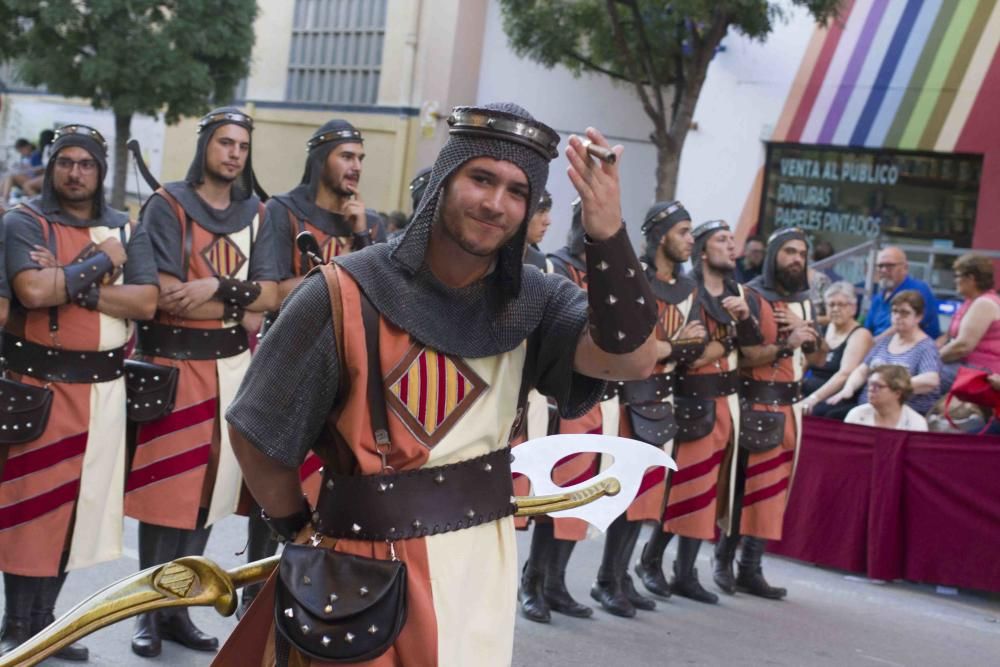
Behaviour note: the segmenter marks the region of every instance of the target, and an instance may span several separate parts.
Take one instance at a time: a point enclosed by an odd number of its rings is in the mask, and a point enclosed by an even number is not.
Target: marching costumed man
[[[264,313],[279,305],[274,249],[275,226],[264,223],[264,208],[254,191],[251,152],[252,119],[237,108],[227,107],[212,111],[199,122],[197,149],[185,180],[165,184],[145,204],[141,218],[152,239],[162,289],[155,319],[139,327],[136,357],[177,372],[177,386],[173,409],[137,426],[137,445],[126,487],[126,514],[139,520],[139,568],[147,568],[182,556],[203,554],[212,524],[236,511],[242,478],[222,417],[250,364],[248,333],[258,331]],[[162,638],[196,650],[215,651],[219,641],[199,631],[184,608],[141,615],[137,620],[131,649],[146,658],[160,654]]]
[[[680,265],[690,258],[694,244],[690,215],[679,201],[655,203],[647,212],[642,228],[646,241],[645,266],[657,303],[659,317],[656,330],[658,363],[654,373],[644,380],[618,383],[618,395],[622,406],[620,436],[640,440],[673,454],[673,439],[677,429],[673,406],[675,380],[705,351],[705,326],[697,319],[700,314],[696,307],[696,283],[691,279],[680,275]],[[655,608],[655,601],[638,593],[627,570],[643,521],[659,521],[663,515],[668,476],[663,468],[646,471],[638,495],[626,512],[612,523],[607,532],[602,562],[594,588],[603,607],[617,616],[633,617],[638,609],[650,610]],[[658,588],[652,592],[665,597],[670,595],[669,588]]]
[[[674,407],[678,430],[675,436],[675,458],[678,468],[672,475],[661,531],[655,531],[642,551],[636,571],[648,590],[659,595],[675,594],[705,603],[717,603],[718,597],[701,586],[695,565],[701,541],[714,539],[717,522],[726,530],[731,513],[735,467],[730,463],[739,429],[738,373],[737,366],[738,348],[759,343],[760,335],[741,288],[732,279],[735,262],[735,241],[727,223],[717,220],[699,224],[693,229],[694,245],[692,252],[693,276],[697,284],[698,318],[706,327],[708,342],[704,352],[675,383]],[[679,536],[676,558],[673,565],[673,577],[668,585],[662,570],[663,552],[674,534]]]
[[[589,298],[571,282],[523,266],[526,225],[537,204],[559,136],[513,103],[456,108],[449,120],[451,136],[438,157],[416,216],[401,236],[342,258],[309,277],[283,305],[283,311],[255,359],[228,417],[246,481],[278,534],[309,546],[287,545],[280,565],[215,661],[217,665],[319,664],[335,655],[380,665],[507,665],[511,662],[517,584],[509,442],[528,390],[534,387],[554,398],[567,419],[585,413],[603,393],[605,378],[645,378],[655,360],[653,297],[621,223],[617,166],[591,160],[581,139],[570,138],[570,176],[583,201],[587,264],[592,267]],[[297,469],[310,448],[324,456],[325,478],[316,509],[304,502]],[[337,616],[344,603],[357,612],[358,630]],[[599,132],[588,130],[588,139],[607,148]],[[328,576],[342,567],[350,569],[349,578]],[[405,608],[377,603],[402,599]],[[621,299],[614,307],[606,302],[612,293]]]
[[[151,242],[142,224],[131,234],[127,214],[111,209],[104,200],[103,183],[107,170],[107,143],[98,131],[83,125],[68,125],[57,130],[40,196],[4,214],[7,268],[15,301],[3,338],[8,378],[20,384],[5,387],[4,400],[23,407],[0,418],[0,437],[9,444],[0,484],[0,560],[6,601],[0,653],[8,652],[48,625],[67,572],[120,557],[122,546],[123,488],[126,471],[126,414],[125,347],[132,330],[128,320],[152,318],[158,289]],[[73,644],[56,654],[63,659],[87,660],[88,650]]]
[[[310,232],[316,240],[324,260],[359,250],[373,243],[386,240],[383,222],[376,212],[365,207],[358,194],[365,154],[362,134],[345,120],[331,120],[319,128],[306,143],[307,159],[301,183],[290,191],[270,198],[266,204],[267,224],[274,227],[275,264],[281,280],[278,284],[279,299],[283,301],[313,267],[313,261],[296,245],[296,236],[305,231]],[[252,506],[248,513],[248,529],[247,556],[249,563],[276,554],[278,543],[260,516],[260,507]],[[318,496],[322,464],[318,456],[310,455],[303,464],[301,472],[305,489],[313,502]],[[241,616],[253,601],[261,585],[250,585],[242,590],[240,607],[237,612]]]
[[[788,592],[783,588],[771,587],[763,576],[761,563],[767,540],[781,539],[784,514],[795,466],[801,434],[801,381],[807,365],[806,355],[816,350],[818,335],[813,327],[807,275],[807,246],[805,234],[797,228],[785,228],[774,233],[769,239],[762,274],[749,283],[754,310],[758,311],[763,344],[746,350],[740,361],[742,372],[740,395],[743,406],[743,426],[738,457],[735,507],[739,514],[732,531],[722,536],[716,547],[715,581],[722,591],[731,594],[737,590],[770,599],[782,599]],[[734,578],[733,563],[740,535],[744,536],[740,550],[738,573]]]

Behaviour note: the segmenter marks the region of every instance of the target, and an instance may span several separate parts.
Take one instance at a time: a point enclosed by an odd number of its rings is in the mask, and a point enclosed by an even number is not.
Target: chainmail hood
[[[788,301],[801,302],[809,299],[808,273],[808,252],[803,269],[802,279],[798,288],[789,294],[784,291],[784,287],[779,284],[777,278],[777,256],[781,249],[790,241],[797,240],[804,242],[808,246],[808,241],[806,235],[801,229],[793,227],[778,229],[769,237],[761,274],[747,284],[752,287],[770,301]]]
[[[680,201],[654,203],[646,213],[641,230],[645,238],[645,251],[642,260],[651,266],[655,266],[655,256],[664,236],[678,223],[684,221],[690,221],[691,217]]]
[[[107,174],[107,154],[108,146],[103,136],[96,130],[85,125],[71,124],[57,129],[50,151],[50,158],[46,166],[40,197],[32,202],[31,207],[48,219],[72,226],[80,227],[99,226],[120,227],[128,221],[127,214],[110,208],[105,199],[103,184]],[[98,165],[98,175],[97,188],[93,196],[94,206],[94,219],[82,221],[62,211],[57,193],[54,188],[53,174],[57,157],[62,150],[68,147],[78,147],[86,150]]]
[[[409,189],[411,197],[413,211],[416,212],[427,187],[432,171],[431,167],[424,167],[416,173],[409,185]]]
[[[320,127],[312,136],[307,143],[307,157],[301,184],[307,185],[310,200],[315,201],[327,158],[332,150],[337,146],[346,143],[354,143],[363,144],[363,136],[352,124],[345,120],[335,119],[329,121]]]
[[[572,214],[570,230],[567,235],[567,242],[566,247],[571,255],[579,257],[585,253],[585,232],[582,222],[582,211],[581,200],[578,198],[572,202]]]
[[[202,118],[199,123],[196,153],[185,178],[186,182],[194,188],[204,182],[205,176],[205,159],[208,144],[217,129],[225,125],[235,124],[246,129],[252,136],[253,128],[253,122],[251,118],[236,107],[228,106],[215,109]],[[254,176],[252,162],[252,147],[248,154],[244,168],[233,185],[231,196],[232,201],[251,199],[254,195]]]
[[[450,131],[450,137],[433,164],[426,189],[412,220],[404,232],[400,241],[392,250],[391,259],[413,276],[423,266],[433,224],[442,199],[442,193],[450,177],[463,165],[474,158],[487,157],[513,163],[523,171],[528,180],[529,188],[525,216],[516,235],[498,251],[496,270],[487,279],[504,297],[517,297],[521,288],[524,247],[528,221],[534,213],[547,180],[549,163],[553,156],[501,132],[492,132],[487,125],[472,133],[453,126]],[[524,109],[514,103],[496,103],[477,108],[456,108],[453,114],[471,110],[526,127],[539,134],[548,133],[558,137],[552,129],[538,122]]]

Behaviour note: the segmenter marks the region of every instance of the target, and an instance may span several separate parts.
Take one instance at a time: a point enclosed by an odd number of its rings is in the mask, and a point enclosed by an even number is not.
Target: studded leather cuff
[[[672,343],[672,349],[671,353],[667,359],[683,365],[690,365],[700,357],[704,351],[705,347],[705,343],[700,341],[681,342]]]
[[[273,532],[280,542],[293,541],[301,530],[312,521],[312,512],[307,499],[304,495],[302,501],[302,508],[294,514],[282,517],[271,517],[261,510],[261,517]]]
[[[81,298],[76,299],[74,301],[77,305],[90,310],[97,310],[99,302],[100,290],[100,285],[94,284],[89,287],[83,294]]]
[[[357,232],[353,233],[352,247],[352,251],[356,251],[372,245],[373,242],[370,230],[367,229],[361,232]]]
[[[244,309],[258,299],[262,289],[259,283],[255,282],[238,280],[231,278],[219,278],[219,287],[214,297],[221,301],[238,305]]]
[[[240,322],[245,314],[245,309],[239,305],[234,303],[226,303],[224,306],[224,312],[223,319],[226,320]]]
[[[790,347],[786,346],[780,346],[775,356],[776,360],[788,358],[794,356],[794,349]]]
[[[90,288],[101,281],[105,276],[114,273],[114,264],[105,252],[97,252],[86,260],[68,265],[63,268],[65,279],[65,286],[69,303],[79,303],[85,299]]]
[[[744,320],[736,322],[737,343],[742,347],[746,347],[759,345],[763,343],[763,337],[760,331],[758,324],[752,315]]]
[[[624,354],[632,352],[642,345],[652,332],[657,320],[656,300],[633,249],[623,224],[616,234],[604,241],[595,242],[587,238],[585,242],[588,284],[589,318],[590,335],[601,350],[614,354]]]

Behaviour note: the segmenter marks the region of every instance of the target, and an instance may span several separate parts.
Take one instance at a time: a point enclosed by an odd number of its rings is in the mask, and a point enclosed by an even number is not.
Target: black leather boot
[[[634,569],[647,591],[664,598],[669,598],[671,594],[669,583],[663,573],[662,564],[663,554],[673,535],[672,533],[663,532],[659,526],[654,531],[649,540],[644,546]]]
[[[590,593],[591,597],[610,613],[621,617],[630,618],[636,616],[636,607],[629,599],[623,585],[628,555],[624,552],[628,545],[629,538],[627,518],[623,515],[615,519],[607,529],[602,561]]]
[[[138,546],[140,569],[147,569],[173,559],[179,548],[182,530],[140,522],[138,529]],[[161,653],[162,643],[159,631],[159,612],[151,612],[137,616],[131,643],[132,652],[142,657],[156,657]]]
[[[579,618],[587,618],[593,616],[593,608],[576,601],[569,592],[565,583],[565,573],[568,562],[576,545],[576,541],[568,540],[554,539],[547,560],[543,588],[544,600],[552,611]]]
[[[40,589],[32,607],[31,616],[31,632],[33,636],[55,621],[54,611],[56,602],[67,575],[64,571],[60,576],[42,578],[40,582]],[[83,662],[89,660],[89,650],[84,646],[78,643],[73,643],[55,653],[54,657],[65,660]]]
[[[736,581],[736,586],[739,591],[767,599],[776,600],[783,599],[787,594],[787,589],[779,587],[771,587],[762,574],[762,559],[766,544],[766,540],[754,537],[744,537],[739,560],[739,569]]]
[[[159,630],[159,612],[155,611],[141,614],[137,618],[131,641],[132,652],[141,657],[155,657],[161,654],[162,648],[162,642]]]
[[[688,598],[697,601],[710,604],[718,603],[718,596],[704,589],[698,580],[697,571],[695,564],[698,552],[701,544],[701,540],[681,536],[678,541],[677,556],[673,566],[674,576],[670,584],[673,594]]]
[[[719,589],[730,595],[736,594],[736,581],[733,564],[737,547],[740,541],[740,536],[736,534],[731,535],[721,534],[714,550],[714,564],[713,579]]]
[[[622,557],[622,587],[630,602],[639,610],[651,611],[656,609],[656,603],[654,599],[643,595],[638,592],[628,571],[628,564],[631,560],[643,524],[638,521],[628,521],[628,541],[623,550]]]
[[[541,623],[548,623],[551,619],[550,611],[543,594],[544,571],[548,556],[553,546],[553,526],[551,522],[535,522],[528,557],[524,565],[518,595],[519,604],[522,615],[529,620]]]
[[[10,652],[29,639],[32,635],[30,624],[30,613],[36,592],[40,587],[39,578],[22,576],[3,573],[5,605],[2,628],[0,632],[0,655]]]
[[[270,529],[260,516],[260,508],[255,504],[251,510],[248,519],[247,563],[251,563],[272,556],[277,552],[278,542]],[[236,612],[237,619],[241,619],[246,612],[264,584],[258,583],[249,585],[243,588],[241,596],[241,603]]]
[[[159,628],[162,639],[175,642],[194,650],[215,652],[219,646],[219,640],[201,631],[191,620],[187,608],[181,607],[161,610]],[[203,525],[207,515],[207,510],[202,509],[199,514],[197,526],[194,530],[180,530],[177,551],[172,558],[197,555],[203,555],[212,529]]]

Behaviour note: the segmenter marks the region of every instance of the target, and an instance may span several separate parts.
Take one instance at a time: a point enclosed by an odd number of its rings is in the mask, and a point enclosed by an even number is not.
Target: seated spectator
[[[994,272],[992,262],[986,258],[971,253],[960,256],[953,265],[956,290],[964,299],[953,317],[947,335],[941,337],[939,351],[944,367],[942,382],[942,391],[947,391],[961,366],[967,366],[1000,374],[1000,298],[994,288]]]
[[[831,284],[824,294],[825,307],[831,318],[823,339],[826,354],[821,365],[812,365],[810,376],[804,381],[803,390],[807,395],[801,406],[805,412],[823,416],[831,408],[824,400],[842,389],[852,371],[864,360],[873,343],[872,334],[856,321],[857,309],[857,297],[854,287],[849,283],[842,281]]]
[[[830,318],[825,304],[824,295],[831,284],[830,277],[823,272],[810,267],[807,270],[807,278],[809,290],[809,298],[811,302],[816,324],[820,326],[825,326],[829,324]]]
[[[812,258],[813,262],[817,262],[829,258],[835,254],[834,246],[828,241],[822,240],[816,242],[813,247]],[[831,283],[845,280],[831,267],[827,267],[819,270],[826,274],[830,279]]]
[[[15,149],[19,157],[17,162],[9,168],[7,173],[0,180],[0,201],[7,202],[14,187],[18,187],[33,175],[31,171],[31,162],[35,149],[34,145],[25,138],[18,138],[15,143]]]
[[[759,236],[751,236],[746,241],[744,245],[744,255],[736,260],[735,278],[740,283],[746,283],[760,275],[762,271],[765,254],[766,244],[765,240]]]
[[[856,406],[849,411],[844,421],[848,423],[909,431],[928,431],[927,423],[923,416],[904,403],[910,398],[913,390],[909,373],[905,367],[889,364],[881,366],[870,374],[867,383],[868,403]]]
[[[878,254],[876,263],[878,286],[864,324],[875,336],[877,341],[892,335],[891,303],[896,295],[905,290],[917,290],[923,298],[924,308],[920,326],[927,335],[935,340],[940,334],[937,311],[937,303],[929,286],[924,282],[909,275],[908,263],[905,255],[899,247],[890,246],[882,249]]]
[[[910,374],[913,393],[906,403],[920,414],[926,414],[940,395],[940,383],[941,363],[935,342],[920,328],[919,323],[924,312],[924,300],[917,290],[905,290],[896,294],[891,302],[892,334],[877,341],[865,359],[850,375],[842,390],[827,399],[827,404],[836,405],[841,402],[849,402],[858,390],[864,386],[871,372],[887,364],[902,365]],[[868,403],[867,388],[858,398],[858,404]]]

